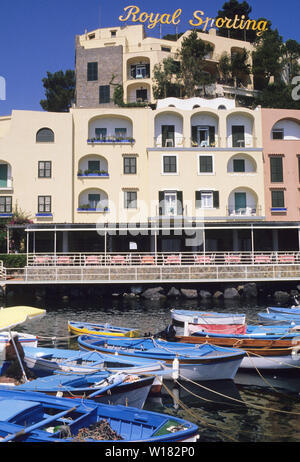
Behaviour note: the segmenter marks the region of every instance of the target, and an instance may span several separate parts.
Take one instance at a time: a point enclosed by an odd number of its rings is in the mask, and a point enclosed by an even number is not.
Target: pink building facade
[[[266,222],[275,225],[279,225],[272,230],[273,249],[277,250],[281,248],[299,247],[300,201],[300,110],[272,109],[262,109],[262,129],[263,149],[264,171],[265,195],[265,217]]]

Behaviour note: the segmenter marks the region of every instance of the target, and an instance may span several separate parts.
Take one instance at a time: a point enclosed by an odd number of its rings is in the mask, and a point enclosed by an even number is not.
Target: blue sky
[[[123,12],[124,7],[131,5],[136,5],[143,11],[157,13],[172,13],[178,8],[182,9],[178,31],[185,31],[188,27],[188,21],[192,18],[194,10],[203,10],[206,16],[214,17],[224,4],[225,0],[211,0],[207,2],[196,0],[167,0],[163,2],[158,0],[115,0],[110,2],[101,0],[88,0],[84,2],[77,0],[16,0],[12,2],[2,0],[0,20],[0,75],[6,79],[6,101],[0,100],[0,115],[10,114],[13,109],[24,110],[42,110],[39,103],[44,96],[44,90],[41,79],[46,76],[47,71],[54,72],[58,70],[74,69],[75,47],[75,35],[84,33],[85,29],[92,30],[101,27],[109,27],[122,25],[118,18]],[[288,0],[279,3],[273,0],[248,0],[252,8],[251,18],[255,19],[263,16],[272,21],[273,28],[277,27],[284,40],[295,39],[300,43],[299,15],[300,11],[299,0]],[[175,33],[175,26],[163,26],[162,34]],[[147,34],[159,36],[159,26]]]

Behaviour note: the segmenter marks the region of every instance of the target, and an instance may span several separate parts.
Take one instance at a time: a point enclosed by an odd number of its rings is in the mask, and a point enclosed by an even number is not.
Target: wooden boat
[[[115,336],[120,337],[118,336],[131,337],[129,338],[136,337],[140,337],[140,331],[135,329],[112,326],[108,323],[104,324],[100,324],[85,322],[68,321],[68,329],[70,333],[84,335],[82,334],[93,335],[98,335]]]
[[[106,354],[98,352],[100,351],[87,352],[76,350],[37,347],[37,348],[24,347],[25,358],[24,359],[27,366],[37,377],[46,376],[56,371],[77,374],[85,374],[94,373],[105,370],[113,372],[125,372],[135,374],[163,371],[163,364],[155,360],[139,358],[113,356]]]
[[[198,437],[198,427],[194,424],[182,419],[171,416],[119,405],[113,406],[100,403],[90,400],[76,398],[72,399],[50,396],[43,393],[8,390],[0,390],[0,442],[7,442],[73,442],[77,441],[94,442],[99,441],[95,435],[100,433],[101,426],[109,426],[110,433],[114,432],[115,438],[109,435],[99,442],[112,442],[116,443],[141,442],[153,443],[166,442],[195,442]],[[86,437],[84,436],[91,427],[95,429],[94,436]]]
[[[178,344],[152,338],[142,339],[132,339],[89,336],[84,335],[78,338],[78,343],[82,349],[99,351],[108,353],[112,355],[117,353],[119,357],[125,355],[129,357],[148,359],[153,359],[166,362],[167,372],[165,378],[175,378],[179,375],[181,379],[200,380],[218,380],[233,379],[240,365],[245,353],[241,350],[221,348],[207,344],[196,348],[189,345]]]
[[[196,345],[209,343],[221,347],[242,349],[246,354],[241,363],[240,368],[253,369],[251,368],[266,369],[288,369],[299,368],[300,364],[300,343],[299,336],[297,335],[286,338],[284,333],[281,337],[266,334],[264,336],[260,334],[258,336],[237,334],[234,331],[232,334],[228,333],[208,331],[201,330],[188,336],[176,336],[175,341]]]
[[[176,331],[178,335],[187,335],[187,331],[192,329],[197,330],[199,325],[231,325],[242,326],[246,323],[246,318],[245,314],[233,313],[222,313],[201,311],[179,310],[172,309],[171,314],[172,324]]]
[[[52,374],[54,375],[39,378],[20,385],[15,386],[15,390],[40,392],[56,396],[71,398],[81,398],[92,399],[98,402],[115,405],[117,404],[135,407],[141,409],[143,406],[156,379],[153,375],[141,376],[131,374],[119,373],[112,374],[108,372],[99,372],[101,373],[80,375],[72,374]]]
[[[280,312],[274,313],[276,312],[266,313],[261,312],[257,314],[260,321],[260,322],[264,323],[281,325],[282,324],[289,324],[293,323],[294,325],[298,324],[300,327],[300,314],[297,314]]]

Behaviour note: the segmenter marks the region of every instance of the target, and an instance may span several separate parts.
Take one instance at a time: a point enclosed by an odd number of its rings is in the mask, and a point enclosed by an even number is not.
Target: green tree
[[[180,76],[180,63],[172,58],[166,58],[161,63],[154,65],[153,76],[153,94],[155,99],[160,99],[172,96],[180,96],[180,84],[179,80]]]
[[[74,99],[75,95],[75,72],[72,70],[66,70],[65,74],[62,70],[54,73],[47,72],[47,78],[42,79],[43,85],[45,89],[45,93],[46,99],[40,101],[40,105],[45,111],[52,112],[68,112]]]
[[[251,67],[249,63],[249,53],[244,47],[244,49],[231,54],[231,56],[225,52],[221,55],[218,66],[222,82],[226,84],[235,84],[235,86],[239,86],[241,84],[247,86],[251,72]]]
[[[271,108],[294,109],[300,110],[300,101],[293,100],[292,95],[293,86],[289,84],[287,85],[282,81],[278,82],[270,83],[255,99],[255,104],[260,105],[265,108]]]
[[[183,39],[181,48],[178,54],[181,66],[180,72],[186,97],[193,97],[198,87],[202,87],[216,81],[216,77],[205,70],[205,57],[213,50],[212,46],[199,38],[196,30],[193,30],[189,35]]]
[[[296,40],[290,39],[283,45],[282,54],[282,61],[283,67],[284,79],[287,84],[290,84],[293,78],[297,75],[299,75],[300,67],[299,63],[300,59],[300,44]]]
[[[236,15],[240,18],[243,14],[245,22],[248,18],[252,10],[251,6],[244,0],[241,4],[236,0],[230,0],[225,2],[221,10],[218,11],[218,17],[225,18],[234,19]],[[232,29],[220,28],[218,34],[222,36],[242,40],[246,40],[252,42],[256,39],[256,32],[249,29],[249,30]]]
[[[269,29],[268,31],[265,31],[262,37],[258,42],[255,50],[252,54],[252,70],[254,77],[255,88],[259,90],[265,89],[269,84],[272,76],[275,82],[279,82],[282,78],[283,64],[283,41],[277,29],[273,30]]]

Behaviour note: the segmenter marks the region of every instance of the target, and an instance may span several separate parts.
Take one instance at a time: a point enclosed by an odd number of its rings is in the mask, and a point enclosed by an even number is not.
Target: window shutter
[[[215,144],[215,127],[213,126],[209,126],[209,143],[211,146],[214,142]]]
[[[183,215],[183,193],[182,191],[178,191],[177,194],[177,215]]]
[[[110,86],[108,85],[104,85],[99,87],[99,103],[109,103],[110,101]]]
[[[219,208],[219,191],[213,191],[213,207],[215,208]]]
[[[192,126],[192,143],[198,144],[197,137],[197,126]]]
[[[195,195],[196,208],[201,208],[201,191],[197,191],[196,190]]]
[[[146,78],[150,78],[150,64],[146,64]]]
[[[164,195],[164,191],[159,191],[159,215],[164,215],[165,213]]]

